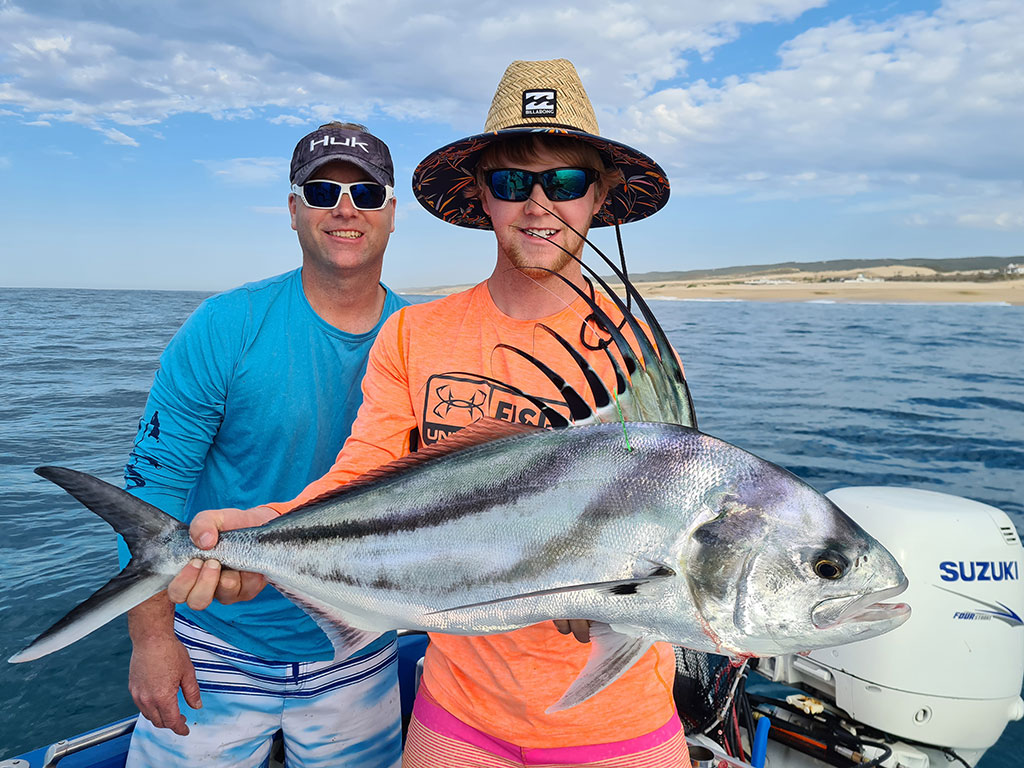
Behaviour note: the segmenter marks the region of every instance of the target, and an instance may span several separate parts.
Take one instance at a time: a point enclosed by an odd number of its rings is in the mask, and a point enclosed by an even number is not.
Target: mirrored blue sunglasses
[[[551,169],[539,172],[510,168],[489,170],[485,174],[485,179],[492,194],[499,200],[514,202],[522,202],[528,199],[535,184],[539,184],[547,197],[552,202],[567,201],[581,198],[598,177],[598,172],[591,168],[566,167]]]

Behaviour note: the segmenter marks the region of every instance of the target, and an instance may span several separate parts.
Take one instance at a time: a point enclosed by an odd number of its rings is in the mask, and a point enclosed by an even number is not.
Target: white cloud
[[[86,3],[81,0],[0,1],[0,115],[28,120],[78,123],[130,147],[157,135],[152,127],[178,114],[205,114],[220,120],[262,118],[279,125],[312,126],[337,118],[371,123],[376,114],[410,121],[449,122],[459,133],[480,129],[496,81],[509,60],[568,55],[578,66],[606,134],[644,149],[667,168],[677,195],[738,195],[754,200],[827,196],[848,201],[851,211],[869,205],[922,226],[1019,228],[1020,179],[1024,177],[1024,143],[1017,138],[1024,120],[1024,4],[1016,0],[946,0],[934,11],[890,15],[881,2],[873,20],[854,15],[806,30],[779,47],[776,65],[711,81],[687,79],[690,56],[713,62],[725,44],[742,39],[750,25],[791,21],[826,0],[735,0],[729,3],[568,0],[553,7],[547,0],[441,0],[429,5],[402,0],[355,9],[345,0],[306,4],[301,12],[284,0]],[[287,174],[286,160],[242,158],[205,164],[218,179],[247,184],[279,183]]]
[[[1024,198],[1019,185],[1007,185],[997,181],[957,181],[922,192],[913,191],[900,195],[895,194],[896,187],[888,191],[888,195],[850,206],[850,212],[857,214],[891,214],[896,220],[909,227],[933,229],[963,228],[996,232],[1011,232],[1024,230]]]
[[[965,213],[957,217],[957,224],[968,227],[987,229],[1010,230],[1024,230],[1024,210],[1019,209],[1015,211],[999,211],[995,212],[989,211],[977,213]]]
[[[126,146],[136,147],[140,146],[137,141],[116,128],[105,128],[97,127],[96,129],[105,136],[107,137],[110,142]]]
[[[268,157],[259,158],[236,158],[218,161],[198,161],[209,170],[216,179],[225,183],[252,186],[278,184],[287,180],[289,162],[286,158]]]
[[[907,226],[924,229],[941,229],[960,228],[1004,232],[1024,231],[1024,201],[1019,201],[1012,210],[968,210],[960,212],[952,211],[939,211],[931,213],[912,213],[903,218],[902,222]]]
[[[414,200],[409,202],[399,202],[396,207],[396,213],[395,215],[396,221],[408,220],[409,218],[417,215],[423,211],[422,206]]]
[[[0,170],[6,169],[10,167],[11,163],[10,158],[6,156],[0,156]]]
[[[287,206],[251,206],[250,210],[258,214],[262,215],[285,216],[289,216],[289,210]]]
[[[727,4],[683,3],[628,4],[614,0],[570,0],[553,10],[547,0],[524,0],[512,6],[497,1],[444,0],[428,7],[410,0],[356,8],[341,0],[305,5],[300,13],[284,0],[227,0],[213,4],[194,0],[171,4],[116,3],[109,6],[57,0],[30,4],[0,3],[0,51],[7,76],[0,86],[0,103],[74,122],[137,125],[184,113],[201,113],[223,118],[272,112],[275,120],[366,119],[378,112],[401,118],[442,120],[477,127],[496,79],[514,51],[519,58],[548,58],[571,50],[592,90],[608,104],[642,96],[660,79],[675,77],[686,68],[680,53],[688,49],[705,53],[738,36],[738,24],[792,19],[826,0],[736,0]]]
[[[269,119],[269,122],[273,124],[280,124],[294,126],[305,125],[308,121],[294,115],[282,115]]]
[[[683,194],[737,193],[761,196],[853,196],[867,191],[900,190],[911,196],[941,187],[949,195],[957,185],[984,179],[1009,192],[1024,174],[1024,142],[1019,141],[1020,125],[1024,124],[1024,5],[1014,0],[950,0],[933,13],[914,13],[866,23],[847,18],[809,30],[789,41],[779,51],[781,66],[771,71],[727,78],[718,85],[703,81],[651,94],[623,113],[617,128],[662,161]],[[954,216],[964,223],[980,220]]]
[[[70,49],[71,39],[66,36],[60,36],[49,38],[31,38],[28,45],[16,44],[16,47],[37,58],[49,53],[67,53]]]

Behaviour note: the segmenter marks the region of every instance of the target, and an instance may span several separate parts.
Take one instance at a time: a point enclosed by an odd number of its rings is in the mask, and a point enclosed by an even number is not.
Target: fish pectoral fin
[[[274,587],[308,614],[329,639],[336,652],[335,661],[343,660],[371,643],[391,627],[378,630],[356,627],[353,622],[363,623],[362,620],[351,617],[336,607],[314,598],[307,594],[294,591],[275,583],[271,582]]]
[[[654,641],[650,637],[643,635],[628,635],[617,631],[607,624],[596,622],[590,622],[591,653],[583,669],[558,702],[547,709],[547,714],[566,710],[579,704],[598,693],[617,679],[637,661],[650,648]]]
[[[436,615],[538,597],[590,590],[604,591],[617,595],[629,595],[641,593],[645,585],[658,583],[660,579],[670,576],[674,576],[675,572],[665,566],[656,565],[655,570],[645,575],[623,579],[562,586],[502,597],[484,601],[441,609],[427,613],[426,615]]]

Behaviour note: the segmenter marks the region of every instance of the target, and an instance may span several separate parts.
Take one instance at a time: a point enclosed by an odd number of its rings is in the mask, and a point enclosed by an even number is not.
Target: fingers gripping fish
[[[516,348],[564,392],[573,423],[535,399],[555,428],[548,431],[484,418],[442,442],[383,467],[264,526],[224,532],[214,550],[196,549],[183,524],[119,489],[87,474],[55,467],[37,469],[110,523],[126,540],[133,557],[124,570],[10,660],[27,661],[57,651],[160,591],[191,558],[218,559],[225,567],[259,572],[318,621],[343,659],[373,640],[380,632],[400,628],[459,634],[489,634],[568,617],[592,620],[592,651],[580,675],[550,711],[573,707],[608,686],[657,641],[736,656],[775,655],[831,646],[887,632],[909,618],[907,605],[880,603],[906,588],[906,578],[892,555],[826,498],[782,468],[697,430],[683,373],[655,316],[623,274],[619,276],[646,323],[646,328],[592,271],[623,313],[632,342],[584,291],[578,291],[611,338],[615,392],[610,392],[581,355],[549,328],[588,381],[590,400],[575,392],[551,366]]]

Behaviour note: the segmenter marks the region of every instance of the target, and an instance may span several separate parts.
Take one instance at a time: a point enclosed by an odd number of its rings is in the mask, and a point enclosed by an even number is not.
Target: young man
[[[302,268],[214,296],[201,304],[165,349],[125,474],[127,490],[182,520],[191,520],[200,510],[223,506],[247,507],[269,498],[289,498],[329,469],[355,418],[370,345],[387,317],[407,303],[380,283],[382,260],[394,223],[393,167],[388,147],[361,125],[331,122],[299,140],[292,157],[288,206],[302,252]],[[397,766],[401,758],[401,729],[394,634],[386,634],[351,658],[335,660],[332,645],[310,617],[270,587],[249,602],[197,612],[175,607],[163,592],[129,612],[129,628],[133,646],[129,685],[142,714],[132,739],[128,766],[194,765],[254,768],[268,756],[272,737],[281,729],[289,766]]]
[[[351,435],[329,475],[307,488],[295,502],[246,511],[214,510],[193,522],[192,535],[215,539],[217,531],[239,526],[240,515],[266,520],[421,445],[434,443],[483,416],[544,426],[537,407],[519,391],[535,395],[566,415],[569,409],[549,381],[527,362],[497,345],[502,342],[529,352],[563,374],[578,392],[589,392],[581,373],[554,339],[536,328],[539,321],[572,341],[607,383],[615,379],[588,305],[552,271],[589,291],[578,264],[564,252],[581,255],[588,227],[638,220],[659,210],[668,199],[668,182],[655,161],[630,148],[600,137],[592,107],[570,62],[558,61],[512,63],[499,85],[483,133],[453,143],[429,155],[414,172],[413,189],[421,203],[437,216],[459,226],[494,229],[497,247],[496,265],[488,280],[465,292],[400,311],[385,325],[372,351],[364,388],[364,400]],[[586,640],[587,622],[561,622],[560,629],[549,622],[508,633],[476,637],[432,634],[404,757],[405,768],[545,765],[678,767],[690,764],[672,698],[674,659],[671,647],[658,643],[615,683],[577,706],[548,715],[545,710],[562,695],[586,663],[590,647],[567,634]],[[213,596],[229,600],[248,592],[218,582],[215,570],[188,567],[168,589],[173,598],[205,606]],[[595,301],[614,319],[621,316],[609,300],[598,294]]]

